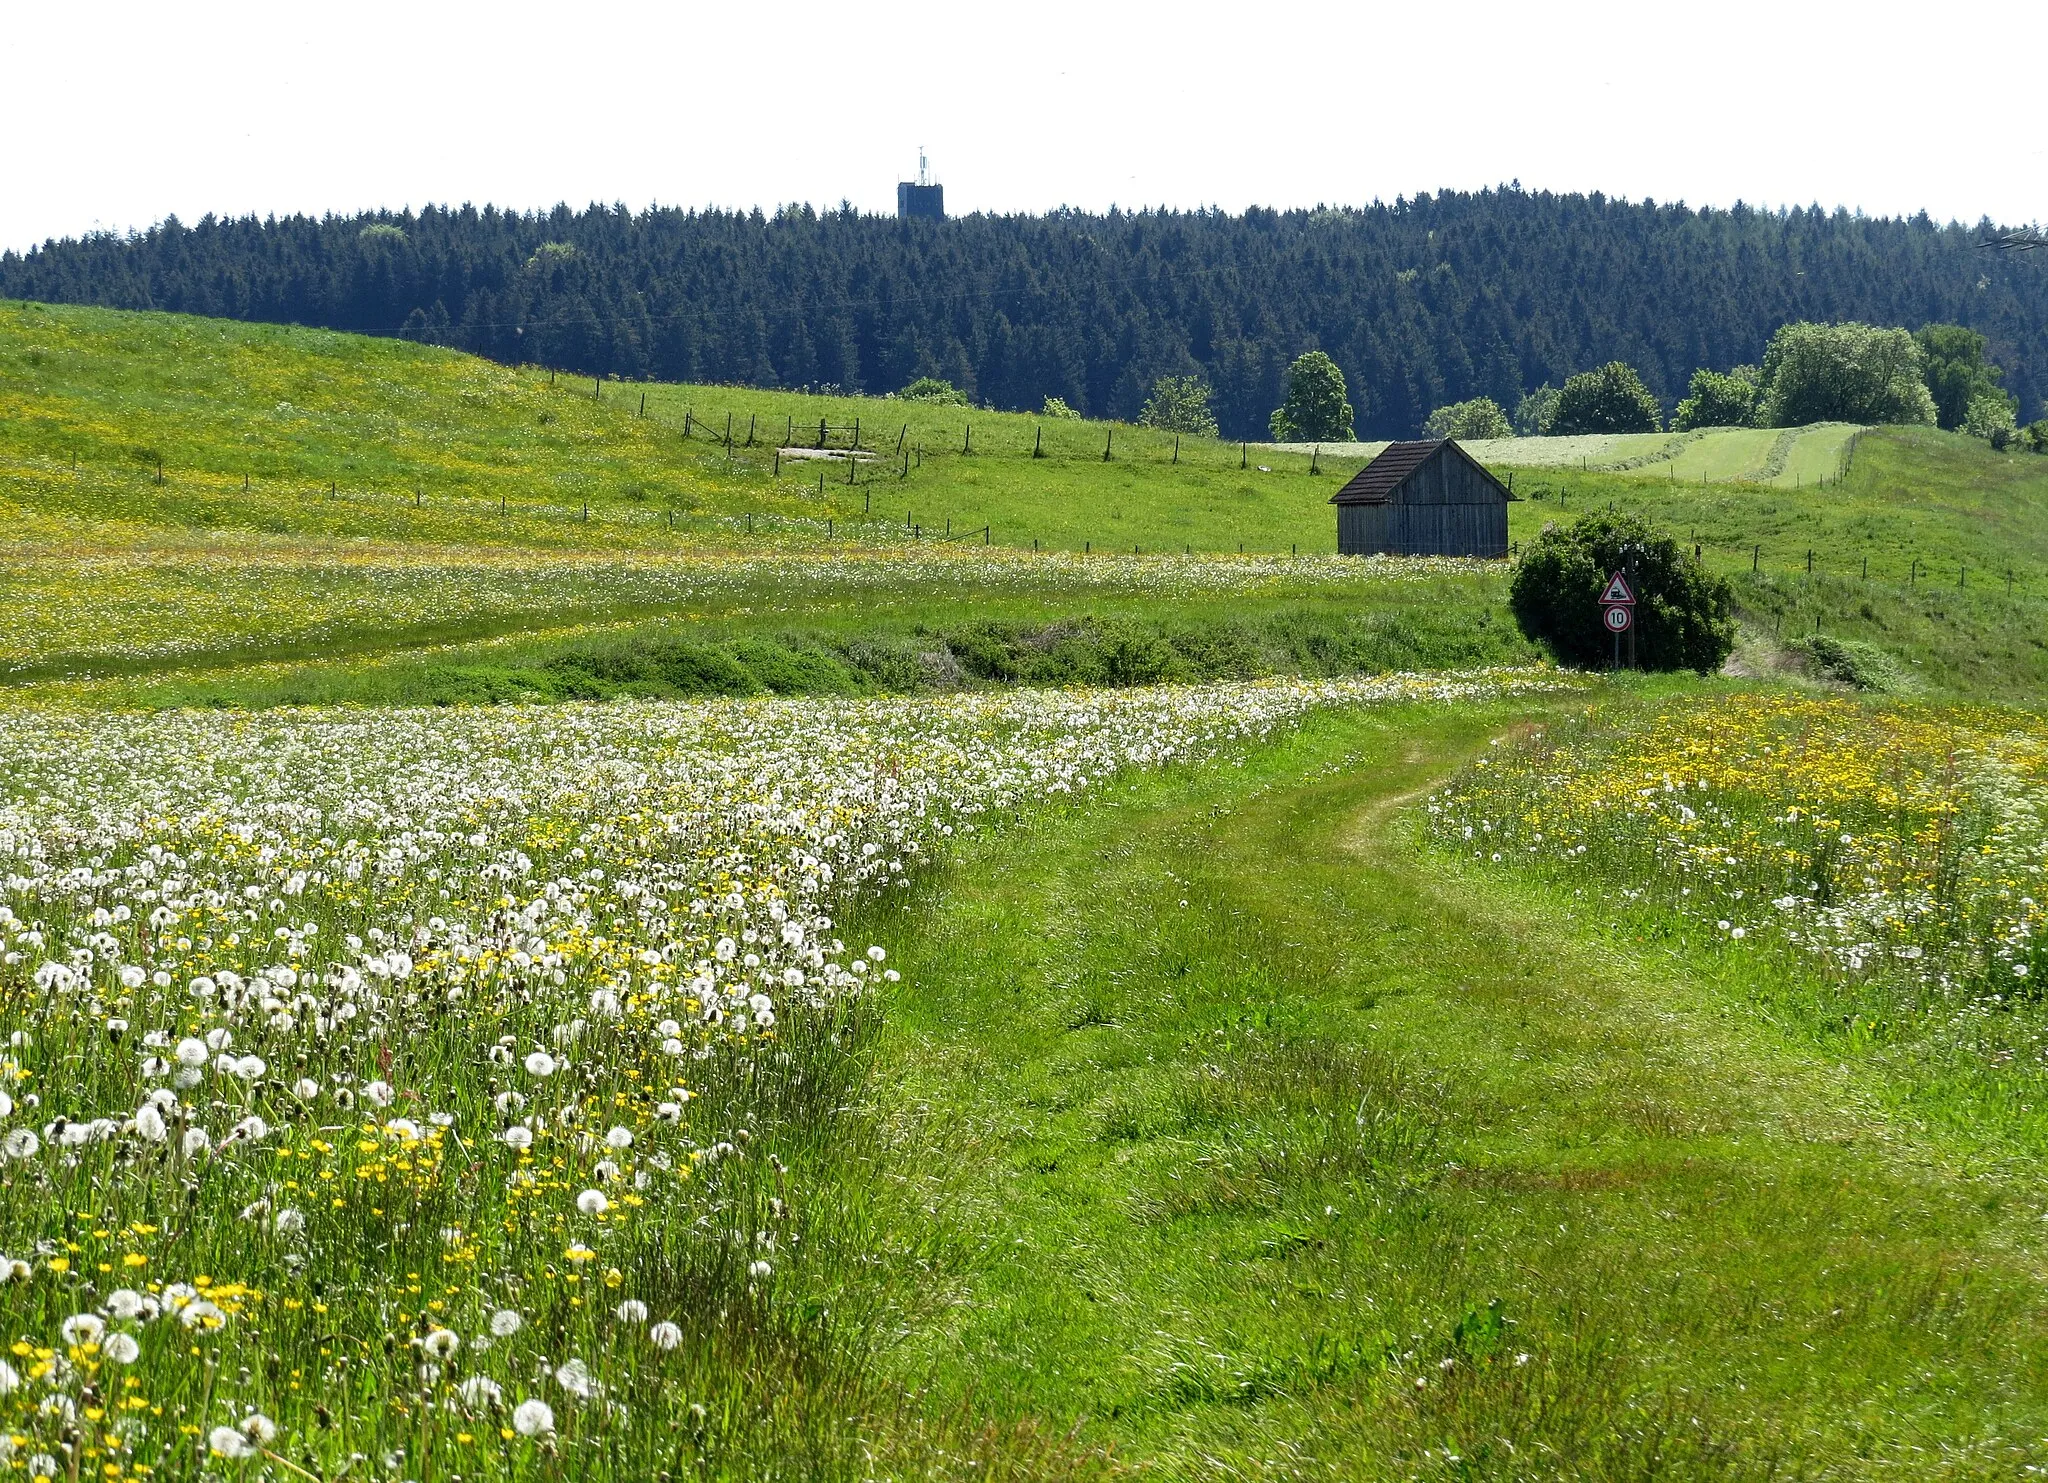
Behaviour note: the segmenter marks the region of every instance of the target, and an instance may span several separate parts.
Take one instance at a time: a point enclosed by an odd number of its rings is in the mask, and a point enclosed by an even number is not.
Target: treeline
[[[1361,437],[1413,435],[1433,408],[1482,395],[1513,409],[1529,391],[1614,359],[1636,366],[1665,409],[1675,406],[1695,368],[1738,366],[1789,321],[1949,322],[1977,329],[2029,412],[2048,389],[2048,260],[1981,249],[1976,229],[1819,211],[1700,210],[1509,188],[1340,210],[974,216],[935,224],[792,206],[777,213],[593,208],[530,214],[470,208],[344,217],[169,221],[141,235],[63,241],[0,256],[0,296],[167,310],[409,336],[509,361],[629,377],[885,392],[932,375],[997,408],[1036,409],[1052,396],[1089,415],[1135,418],[1162,376],[1201,376],[1225,436],[1263,437],[1297,355],[1321,348],[1343,369]]]

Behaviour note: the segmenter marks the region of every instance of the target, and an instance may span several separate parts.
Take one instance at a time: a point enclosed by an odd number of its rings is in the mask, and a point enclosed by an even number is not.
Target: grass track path
[[[1541,706],[1325,716],[1238,766],[1183,770],[1115,785],[1091,803],[973,843],[895,933],[906,985],[878,1054],[904,1140],[918,1155],[939,1258],[888,1363],[927,1405],[1065,1432],[1119,1460],[1173,1476],[1908,1476],[2007,1476],[2048,1453],[2048,1329],[2039,1279],[2039,1195],[1972,1183],[1935,1147],[1888,1123],[1848,1071],[1787,1043],[1748,1009],[1691,983],[1676,963],[1576,926],[1559,904],[1419,854],[1401,807]]]

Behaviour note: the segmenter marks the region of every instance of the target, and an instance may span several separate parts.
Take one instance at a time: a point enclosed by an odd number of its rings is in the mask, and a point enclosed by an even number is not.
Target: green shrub
[[[2012,442],[2017,431],[2015,411],[2011,397],[2002,391],[1994,390],[1978,395],[1969,405],[1959,429],[1967,434],[1986,440],[2001,451]]]
[[[1661,426],[1660,406],[1633,367],[1617,360],[1597,369],[1569,377],[1561,391],[1550,431],[1557,435],[1648,432],[1658,431]]]
[[[1503,439],[1515,436],[1515,429],[1503,409],[1489,397],[1482,397],[1438,407],[1425,422],[1425,429],[1431,437],[1465,439]]]
[[[1055,396],[1046,396],[1040,414],[1046,418],[1063,419],[1080,419],[1081,414],[1067,403],[1063,398]]]
[[[904,400],[936,404],[966,405],[966,395],[946,380],[935,377],[923,376],[913,380],[897,394]]]
[[[1599,599],[1612,573],[1633,567],[1635,650],[1639,666],[1655,670],[1692,669],[1704,675],[1717,670],[1734,647],[1733,596],[1727,583],[1684,557],[1674,541],[1637,516],[1596,514],[1583,517],[1568,528],[1548,524],[1519,560],[1510,581],[1509,606],[1525,635],[1549,647],[1560,662],[1590,667],[1607,664],[1614,640],[1603,625]]]
[[[1218,432],[1218,424],[1211,408],[1212,389],[1200,375],[1160,377],[1138,418],[1139,425],[1193,435],[1215,437]]]

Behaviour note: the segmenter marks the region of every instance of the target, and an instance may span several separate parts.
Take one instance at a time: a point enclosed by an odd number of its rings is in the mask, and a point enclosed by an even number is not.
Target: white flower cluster
[[[649,1367],[684,1342],[683,1314],[651,1315],[645,1298],[673,1291],[698,1242],[729,1252],[733,1283],[767,1303],[799,1248],[782,1237],[785,1167],[742,1124],[692,1126],[707,1078],[794,1064],[793,1035],[895,976],[881,947],[854,950],[835,934],[832,912],[852,893],[887,889],[987,811],[1079,791],[1120,769],[1203,755],[1327,704],[1471,698],[1571,682],[1535,671],[1090,693],[1003,692],[918,700],[713,702],[446,711],[0,716],[0,1230],[20,1256],[1,1260],[0,1323],[23,1334],[72,1312],[48,1358],[0,1377],[22,1426],[77,1404],[87,1364],[233,1367],[243,1312],[262,1305],[261,1346],[318,1367],[341,1332],[355,1345],[397,1342],[387,1315],[404,1314],[419,1384],[445,1392],[436,1405],[483,1411],[532,1384],[510,1351],[546,1333],[595,1346],[551,1366],[553,1401],[529,1394],[509,1411],[514,1435],[550,1434],[556,1405],[624,1404],[584,1294],[598,1289]],[[268,1449],[273,1424],[255,1411],[189,1419],[222,1460]],[[718,1220],[720,1181],[761,1169],[764,1222]],[[55,1308],[87,1265],[139,1276],[92,1307]],[[232,1256],[239,1269],[159,1286],[140,1278]],[[425,1294],[416,1274],[436,1260],[461,1281]],[[145,1346],[144,1325],[168,1317],[182,1343]],[[131,1441],[154,1423],[122,1414]],[[502,1299],[524,1293],[530,1324]]]

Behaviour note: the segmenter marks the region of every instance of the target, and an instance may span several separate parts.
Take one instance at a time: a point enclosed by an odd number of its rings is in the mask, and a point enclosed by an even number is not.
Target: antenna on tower
[[[919,168],[918,185],[927,187],[930,183],[927,161],[924,148],[921,143],[919,150]]]

